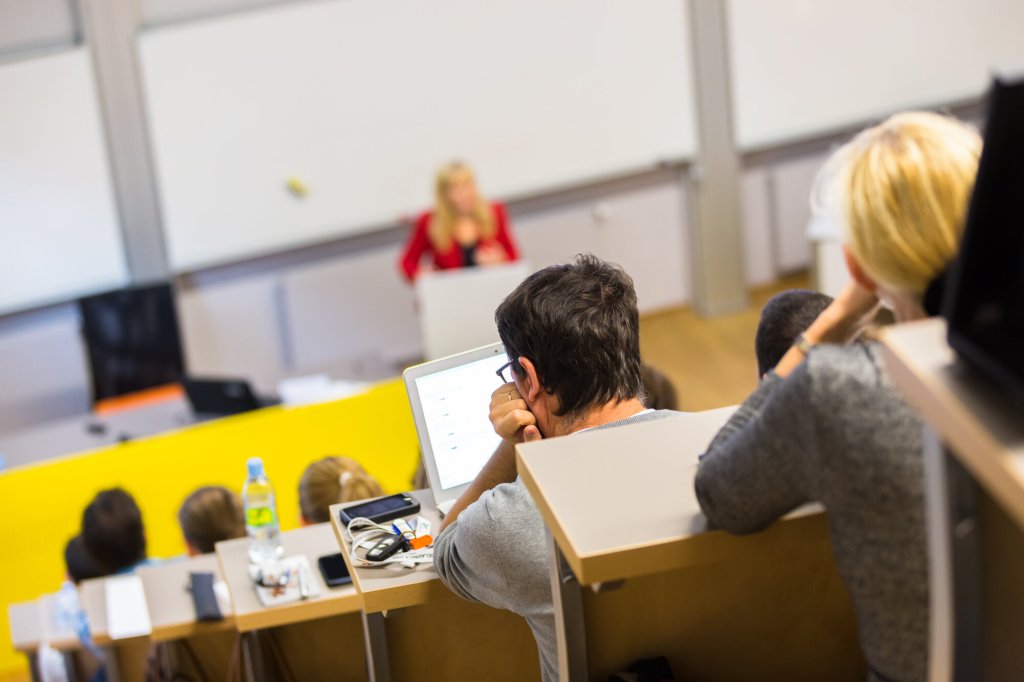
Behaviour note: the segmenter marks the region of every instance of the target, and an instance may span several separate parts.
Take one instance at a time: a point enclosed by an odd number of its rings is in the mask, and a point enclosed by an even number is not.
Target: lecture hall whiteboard
[[[1017,0],[788,0],[779,3],[762,0],[727,0],[735,134],[738,145],[743,150],[757,149],[857,126],[906,108],[939,106],[980,97],[989,82],[993,67],[1024,66],[1024,2]]]
[[[0,314],[11,312],[122,286],[128,277],[91,62],[87,50],[82,47],[0,64],[0,185]]]
[[[537,192],[692,157],[695,147],[687,2],[683,0],[559,0],[401,2],[397,0],[326,0],[293,4],[145,31],[139,43],[170,262],[178,272],[320,242],[383,225],[430,205],[433,173],[438,165],[456,156],[476,165],[484,192],[496,198]],[[308,190],[302,197],[287,188],[292,177]]]

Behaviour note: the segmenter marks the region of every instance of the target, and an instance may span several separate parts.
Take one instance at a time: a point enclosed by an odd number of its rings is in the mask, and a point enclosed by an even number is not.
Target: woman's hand
[[[868,324],[872,322],[881,303],[876,295],[856,283],[851,281],[802,335],[811,344],[825,343],[838,344],[846,344],[856,340]],[[802,363],[805,358],[803,352],[795,347],[789,349],[774,369],[779,377],[786,377]]]
[[[510,382],[499,387],[492,395],[490,406],[490,420],[495,431],[503,440],[513,445],[525,441],[541,440],[541,436],[536,424],[536,417],[530,411],[526,402],[519,394],[515,384]]]
[[[478,264],[483,265],[492,265],[506,262],[508,258],[504,248],[499,245],[491,244],[489,245],[479,245],[476,250],[475,257]]]
[[[873,321],[880,306],[880,302],[876,295],[851,280],[805,333],[805,338],[812,343],[822,343],[845,344],[856,340],[867,326]]]

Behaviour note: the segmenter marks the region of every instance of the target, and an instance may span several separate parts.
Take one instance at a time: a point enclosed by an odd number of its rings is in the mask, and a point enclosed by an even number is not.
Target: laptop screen
[[[494,372],[508,361],[504,352],[486,358],[419,377],[415,381],[424,420],[442,490],[448,490],[470,482],[474,479],[498,446],[500,438],[494,431],[489,419],[489,406],[492,393],[501,385]]]
[[[996,82],[993,90],[991,109],[985,135],[985,142],[958,260],[953,267],[945,312],[950,324],[950,343],[962,356],[998,380],[1024,390],[1024,280],[1024,198],[1021,193],[1024,182],[1024,81],[1013,84]]]

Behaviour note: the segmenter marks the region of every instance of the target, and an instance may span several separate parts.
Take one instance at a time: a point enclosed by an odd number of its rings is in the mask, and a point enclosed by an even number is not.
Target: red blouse
[[[458,244],[453,241],[447,250],[440,252],[435,249],[428,236],[428,229],[432,213],[428,211],[419,217],[400,260],[400,267],[408,281],[414,280],[420,268],[420,262],[423,255],[429,252],[433,258],[433,264],[439,269],[455,269],[463,266],[463,253]],[[503,204],[492,203],[496,231],[492,238],[483,238],[477,243],[476,247],[500,245],[504,249],[509,261],[518,260],[518,251],[509,231],[506,210]]]

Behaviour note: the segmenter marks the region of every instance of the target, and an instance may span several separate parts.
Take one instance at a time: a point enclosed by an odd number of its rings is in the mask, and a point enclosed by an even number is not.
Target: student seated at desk
[[[982,145],[975,130],[951,118],[927,113],[899,114],[863,132],[831,158],[816,181],[816,211],[836,216],[845,226],[847,263],[854,282],[816,319],[713,440],[698,469],[695,485],[699,502],[711,525],[736,533],[756,532],[805,502],[818,501],[826,508],[833,552],[857,614],[860,640],[873,680],[923,681],[927,676],[929,620],[928,571],[925,535],[921,422],[888,380],[879,349],[873,342],[850,345],[884,302],[901,322],[926,317],[923,301],[926,289],[955,256]]]
[[[131,573],[138,567],[150,563],[146,554],[146,540],[141,513],[133,497],[123,489],[115,488],[99,492],[83,512],[81,532],[85,546],[105,575]]]
[[[304,472],[300,480],[299,487],[300,519],[303,525],[311,525],[330,521],[329,506],[336,504],[381,496],[385,494],[378,482],[355,460],[345,457],[326,457],[310,464]]]
[[[407,280],[412,281],[423,271],[490,265],[518,260],[518,251],[512,238],[504,205],[488,202],[479,194],[472,169],[464,162],[454,161],[439,169],[435,183],[435,207],[433,211],[422,214],[417,221],[401,258],[400,267]],[[426,255],[432,260],[423,266],[421,260]]]
[[[217,542],[246,536],[244,513],[241,499],[237,494],[221,486],[205,486],[196,490],[186,498],[178,512],[178,518],[189,557],[213,552]]]
[[[762,379],[773,369],[798,339],[829,305],[833,299],[825,294],[801,289],[792,289],[781,292],[770,299],[762,309],[755,337],[755,350],[758,366],[758,377]]]
[[[490,421],[503,440],[487,464],[448,513],[434,547],[434,566],[444,583],[460,597],[517,613],[525,618],[537,641],[543,680],[557,680],[557,655],[544,523],[528,491],[517,476],[514,448],[517,443],[570,435],[584,430],[615,427],[663,418],[676,413],[646,409],[640,399],[643,392],[639,346],[639,315],[633,282],[622,269],[592,256],[579,256],[574,263],[547,267],[531,275],[504,300],[495,313],[498,332],[511,361],[501,370],[504,383],[495,389],[490,405]]]
[[[64,556],[67,579],[77,586],[81,581],[108,575],[87,550],[83,538],[80,534],[73,537],[65,546]]]

